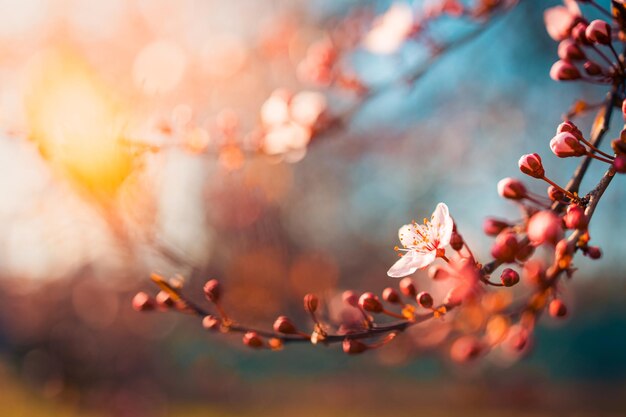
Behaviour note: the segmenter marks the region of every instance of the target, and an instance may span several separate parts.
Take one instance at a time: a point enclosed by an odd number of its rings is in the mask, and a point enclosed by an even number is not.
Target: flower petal
[[[449,210],[446,204],[442,203],[439,203],[436,208],[431,217],[431,239],[439,242],[438,247],[444,247],[448,245],[450,241],[454,225],[454,222],[449,214]]]
[[[402,257],[391,267],[387,273],[391,277],[398,278],[413,274],[415,272],[419,269],[427,266],[433,262],[436,258],[436,252],[432,251],[424,253],[422,252],[415,252],[408,252]]]
[[[416,232],[416,228],[420,225],[406,224],[399,229],[398,233],[399,239],[402,245],[406,247],[414,246],[422,242],[423,238]]]

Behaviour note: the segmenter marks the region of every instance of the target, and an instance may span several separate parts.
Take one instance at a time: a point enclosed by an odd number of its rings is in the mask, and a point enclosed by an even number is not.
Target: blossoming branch
[[[626,172],[626,128],[607,147],[603,140],[607,135],[612,114],[618,109],[626,121],[626,79],[623,49],[626,38],[626,7],[622,1],[612,0],[610,10],[594,0],[564,0],[564,4],[546,10],[544,15],[547,32],[558,44],[558,60],[548,72],[555,81],[578,81],[606,86],[606,96],[599,106],[578,102],[557,127],[554,137],[545,141],[545,148],[520,156],[518,169],[534,181],[542,181],[547,186],[545,195],[532,193],[522,180],[511,177],[500,180],[496,187],[499,195],[519,207],[523,215],[519,221],[488,217],[483,224],[484,233],[494,238],[490,260],[478,260],[452,216],[446,203],[438,204],[430,218],[410,222],[399,229],[400,246],[394,248],[399,258],[389,268],[390,284],[382,293],[344,291],[342,298],[347,319],[339,322],[329,319],[322,300],[312,293],[304,296],[303,307],[311,324],[299,325],[286,316],[277,317],[270,331],[248,327],[230,315],[223,301],[223,287],[216,279],[209,280],[204,287],[205,305],[197,304],[185,295],[180,280],[169,280],[156,274],[151,277],[160,290],[154,297],[142,291],[131,302],[138,311],[175,311],[199,317],[205,330],[240,334],[244,344],[252,348],[280,350],[286,344],[298,342],[320,345],[341,344],[345,353],[356,354],[382,347],[408,328],[419,328],[423,335],[446,329],[437,344],[449,347],[450,356],[460,363],[499,351],[516,358],[529,350],[538,320],[546,313],[556,320],[568,315],[568,307],[562,296],[565,280],[575,276],[574,257],[579,252],[591,259],[601,259],[601,249],[592,243],[590,225],[601,198],[616,174]],[[379,52],[387,52],[426,28],[428,17],[418,23],[403,16],[400,6],[393,6],[370,27],[360,39],[368,47]],[[501,7],[510,7],[514,2],[478,1],[471,10],[458,1],[444,1],[424,16],[435,16],[444,13],[462,16],[484,17]],[[556,158],[577,158],[579,163],[567,184],[559,184],[545,168],[541,156],[548,148]],[[309,58],[314,62],[326,62],[315,73],[329,84],[345,82],[345,77],[334,71],[334,52],[326,50],[326,60]],[[580,190],[591,162],[605,165],[605,172],[589,190]],[[437,281],[447,288],[447,295],[439,297],[418,289],[424,279]],[[593,110],[597,112],[589,134],[584,134],[574,118]],[[587,20],[583,11],[586,7],[602,14],[605,20]],[[529,284],[529,289],[511,292],[522,280]],[[410,276],[426,268],[429,278],[420,275],[416,281]]]

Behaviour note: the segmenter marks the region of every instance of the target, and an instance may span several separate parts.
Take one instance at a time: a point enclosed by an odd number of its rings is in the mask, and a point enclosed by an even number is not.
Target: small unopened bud
[[[505,230],[499,234],[496,238],[494,243],[491,249],[491,253],[494,258],[502,262],[509,263],[515,261],[515,257],[518,250],[519,246],[515,233]]]
[[[208,300],[214,303],[220,302],[221,294],[221,286],[219,282],[215,279],[211,279],[204,285],[203,290],[205,295]]]
[[[427,292],[421,292],[416,296],[416,300],[421,307],[427,308],[431,308],[433,305],[433,299],[431,295]]]
[[[542,210],[533,215],[528,222],[527,235],[532,244],[537,246],[546,243],[554,245],[560,240],[563,235],[562,219],[550,210]]]
[[[545,171],[542,164],[542,161],[539,155],[535,153],[523,155],[519,160],[518,165],[522,172],[530,176],[537,178],[543,178],[545,174]]]
[[[359,305],[363,310],[374,313],[379,313],[383,311],[383,307],[382,304],[376,295],[370,292],[365,292],[367,293],[362,294],[359,300]]]
[[[139,292],[132,298],[132,306],[134,310],[139,311],[149,311],[155,309],[155,302],[147,293],[143,292]]]
[[[279,316],[275,321],[273,325],[274,331],[285,334],[293,334],[297,333],[297,329],[293,323],[288,317],[284,316]]]
[[[342,344],[343,350],[346,354],[359,354],[364,352],[368,349],[367,345],[357,340],[345,338]]]
[[[453,232],[450,239],[450,246],[451,246],[453,250],[457,251],[461,250],[464,244],[464,241],[462,237],[459,233],[455,232]]]
[[[212,315],[208,315],[203,318],[202,323],[203,328],[207,330],[217,330],[220,326],[221,323],[220,319]]]
[[[482,347],[479,341],[475,337],[471,336],[464,336],[454,341],[451,347],[450,354],[451,358],[456,362],[461,363],[465,363],[477,358],[482,351]]]
[[[354,291],[350,290],[347,290],[343,292],[342,297],[343,302],[351,306],[356,307],[358,306],[358,296]]]
[[[586,56],[581,47],[571,39],[565,39],[559,43],[558,50],[558,55],[560,59],[573,61],[585,59]]]
[[[390,287],[386,287],[388,288],[385,288],[382,294],[382,299],[390,303],[399,303],[400,301],[400,297],[397,291]]]
[[[417,291],[412,279],[407,277],[408,278],[403,278],[399,283],[399,288],[402,293],[403,294],[408,297],[414,297],[417,293]]]
[[[574,229],[583,230],[587,228],[588,224],[588,219],[583,208],[575,204],[571,204],[567,209],[567,211],[563,218],[566,228],[570,229]]]
[[[589,60],[584,63],[583,66],[585,73],[591,76],[594,76],[602,74],[603,70],[603,69],[598,63]]]
[[[553,64],[550,70],[550,76],[553,80],[558,81],[570,81],[580,79],[581,75],[578,69],[571,62],[564,60],[559,60]]]
[[[612,165],[616,172],[621,173],[626,173],[626,155],[621,154],[621,155],[616,156],[614,160]]]
[[[498,182],[497,187],[498,193],[501,197],[509,199],[518,200],[523,199],[527,197],[527,190],[524,184],[520,181],[516,179],[512,178],[504,178]]]
[[[258,335],[258,333],[251,331],[245,333],[242,340],[245,345],[255,349],[262,348],[263,346],[263,342],[262,338]]]
[[[600,248],[596,246],[588,246],[586,249],[585,254],[591,258],[592,259],[598,259],[602,257],[602,252]]]
[[[586,35],[587,24],[584,22],[579,22],[572,28],[571,35],[572,39],[578,43],[578,44],[587,45],[591,44]]]
[[[548,197],[553,201],[562,201],[565,199],[565,195],[562,190],[559,189],[551,185],[550,185],[547,190]]]
[[[319,304],[319,300],[318,297],[313,294],[309,293],[304,296],[303,302],[305,311],[309,312],[310,313],[315,313],[317,310]]]
[[[552,317],[559,318],[565,317],[567,314],[567,308],[565,305],[562,301],[558,299],[555,299],[550,302],[549,307],[549,313]]]
[[[579,139],[583,137],[582,133],[578,127],[571,121],[567,120],[563,122],[557,127],[556,133],[557,135],[564,132],[568,132],[571,133]]]
[[[157,306],[161,309],[167,309],[172,307],[176,304],[175,303],[171,296],[168,292],[164,291],[159,291],[156,296],[155,299]]]
[[[520,278],[518,272],[510,268],[507,268],[502,271],[500,278],[502,283],[505,287],[510,287],[516,285],[519,281]]]
[[[624,120],[625,122],[626,120],[626,99],[624,99],[622,103],[622,107],[621,108]]]
[[[483,230],[486,235],[491,236],[496,236],[505,229],[511,227],[511,224],[504,221],[493,218],[487,218],[483,223]]]
[[[594,43],[605,45],[611,44],[611,29],[610,25],[606,22],[598,19],[593,21],[588,25],[586,29],[585,34],[588,40]]]
[[[583,146],[575,135],[569,132],[564,132],[558,134],[551,139],[550,143],[550,147],[553,153],[558,157],[562,158],[576,156],[574,157],[582,156],[587,154],[587,149]]]

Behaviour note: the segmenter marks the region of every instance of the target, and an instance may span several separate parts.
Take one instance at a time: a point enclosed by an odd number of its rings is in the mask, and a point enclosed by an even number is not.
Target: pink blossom
[[[403,277],[412,274],[419,269],[427,266],[433,262],[436,258],[442,254],[443,248],[449,244],[453,229],[453,221],[449,214],[449,210],[446,204],[439,203],[432,215],[430,221],[424,218],[424,224],[419,224],[415,222],[405,225],[399,229],[399,238],[404,248],[397,250],[405,252],[397,262],[389,269],[388,274],[391,277]]]
[[[551,38],[557,41],[561,41],[565,39],[570,35],[572,28],[581,16],[581,12],[578,6],[574,0],[564,0],[564,6],[557,6],[547,9],[544,13],[544,20],[547,31]]]

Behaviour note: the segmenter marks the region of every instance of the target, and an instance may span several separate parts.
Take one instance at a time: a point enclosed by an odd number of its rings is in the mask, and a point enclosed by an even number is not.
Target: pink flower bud
[[[581,144],[576,136],[568,132],[564,132],[558,134],[550,140],[550,147],[552,151],[556,156],[561,158],[586,155],[588,150]]]
[[[498,235],[491,249],[491,255],[496,259],[500,261],[505,263],[514,262],[516,254],[518,250],[519,246],[516,235],[512,231],[505,230]]]
[[[559,60],[553,64],[550,70],[550,76],[553,80],[558,81],[568,81],[580,79],[581,75],[578,69],[571,62],[563,60]]]
[[[584,45],[588,45],[592,43],[587,39],[586,33],[587,25],[585,22],[579,22],[571,29],[571,36],[573,40],[579,44]]]
[[[257,349],[263,347],[263,341],[260,336],[256,332],[250,331],[245,333],[242,340],[245,345],[249,347]]]
[[[215,330],[219,329],[221,323],[220,319],[216,317],[211,315],[208,315],[203,318],[202,323],[203,328],[207,330]]]
[[[132,298],[132,306],[134,310],[139,311],[147,311],[154,310],[155,306],[155,302],[147,293],[143,292],[139,292]]]
[[[493,218],[487,218],[483,223],[483,231],[486,235],[491,236],[496,236],[505,229],[511,227],[511,224],[504,221]]]
[[[218,281],[214,279],[212,279],[205,284],[203,288],[204,293],[207,299],[212,302],[215,303],[219,301],[221,297],[221,287]]]
[[[582,60],[586,58],[586,56],[581,47],[571,39],[566,39],[561,41],[558,48],[558,56],[563,60]]]
[[[593,76],[599,75],[603,73],[603,68],[597,63],[593,61],[586,61],[583,65],[586,74]]]
[[[610,25],[606,22],[598,19],[593,21],[588,25],[586,29],[585,34],[588,40],[594,43],[598,43],[600,44],[607,45],[611,44],[611,29]]]
[[[565,199],[565,195],[562,190],[559,189],[551,185],[547,188],[547,193],[549,197],[552,201],[562,201]]]
[[[306,294],[304,297],[303,302],[305,311],[309,313],[315,313],[317,310],[319,304],[319,300],[318,297],[313,294]]]
[[[518,165],[522,172],[530,176],[537,178],[543,178],[545,174],[541,159],[539,155],[535,153],[523,155],[519,160]]]
[[[297,333],[297,329],[293,323],[288,317],[284,316],[280,316],[274,321],[273,328],[275,332],[286,334],[293,334]]]
[[[175,303],[171,296],[168,292],[164,291],[159,291],[156,296],[155,299],[157,305],[161,310],[165,310],[169,308],[174,307]]]
[[[383,311],[383,307],[382,304],[376,295],[370,292],[365,292],[367,293],[362,294],[359,300],[359,305],[363,310],[374,313],[379,313]]]
[[[355,292],[350,290],[347,290],[343,292],[342,297],[343,302],[351,306],[356,307],[358,306],[358,296]]]
[[[514,270],[510,268],[505,268],[502,272],[500,277],[501,281],[504,286],[509,287],[513,286],[518,283],[520,278],[518,273]]]
[[[504,178],[498,182],[497,187],[498,193],[501,197],[514,200],[518,200],[526,198],[527,194],[527,190],[523,183],[517,179],[511,178]]]
[[[390,287],[388,287],[383,290],[382,296],[383,300],[384,300],[390,303],[399,303],[400,301],[400,297],[397,291]]]
[[[591,258],[592,259],[598,259],[602,257],[602,253],[600,248],[595,246],[588,246],[585,251],[585,254]]]
[[[567,308],[564,303],[560,300],[559,299],[555,299],[550,302],[549,307],[550,308],[548,308],[550,316],[557,318],[561,318],[566,316],[567,314]]]
[[[621,107],[624,120],[626,121],[626,99],[624,99],[622,103],[622,107]]]
[[[416,300],[421,307],[426,308],[431,308],[433,305],[433,299],[431,295],[427,292],[421,292],[416,296]]]
[[[414,297],[417,293],[417,291],[412,279],[407,277],[408,278],[403,278],[399,283],[399,288],[400,290],[405,296],[410,297]]]
[[[567,209],[567,211],[563,218],[564,223],[567,229],[574,229],[583,230],[587,228],[588,223],[588,219],[583,208],[575,204],[571,204]]]
[[[464,245],[464,241],[462,237],[459,233],[455,232],[453,232],[450,239],[450,246],[451,246],[453,250],[457,251],[461,250]]]
[[[531,217],[528,223],[527,231],[527,235],[532,244],[536,246],[546,243],[554,245],[560,240],[563,235],[562,219],[551,211],[544,210],[538,212]]]
[[[615,158],[612,165],[616,172],[621,173],[626,173],[626,155],[619,155],[615,157]]]
[[[479,341],[475,337],[471,336],[463,336],[453,342],[451,346],[450,354],[452,359],[456,362],[461,363],[465,363],[477,358],[481,353],[483,349]]]
[[[560,133],[566,132],[570,132],[571,133],[579,139],[583,138],[582,132],[580,130],[572,121],[568,120],[565,121],[558,125],[556,132],[557,136]]]
[[[369,348],[363,343],[358,340],[350,339],[344,339],[342,345],[343,351],[347,354],[359,354],[364,352]]]

